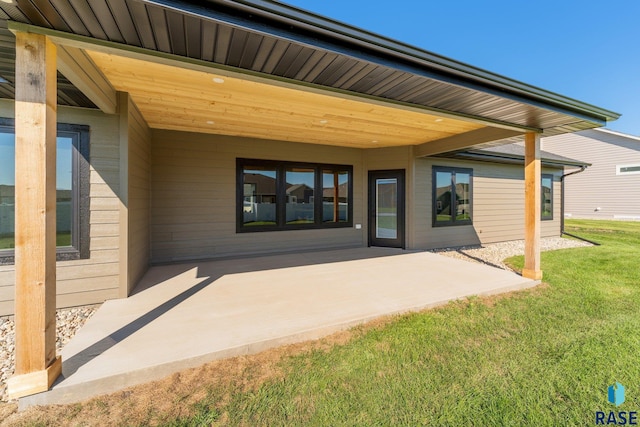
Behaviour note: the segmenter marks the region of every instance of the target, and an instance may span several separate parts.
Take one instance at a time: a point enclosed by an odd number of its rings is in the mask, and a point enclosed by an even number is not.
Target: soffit
[[[365,148],[420,144],[484,127],[483,125],[445,117],[344,98],[199,71],[93,51],[86,51],[116,90],[129,92],[150,127],[154,128],[272,139],[320,144]]]
[[[6,27],[6,21],[0,19],[0,77],[5,79],[8,83],[0,83],[0,98],[6,98],[13,99],[15,95],[15,36]],[[58,105],[81,107],[96,108],[94,104],[78,89],[59,72],[57,74],[57,101]]]
[[[269,77],[403,103],[519,127],[544,130],[545,135],[567,132],[600,126],[616,114],[531,87],[523,91],[513,89],[513,81],[451,60],[399,45],[397,55],[375,49],[376,40],[386,41],[369,33],[373,40],[358,40],[353,35],[337,34],[337,30],[347,28],[338,24],[330,28],[321,28],[327,21],[300,11],[291,18],[280,16],[279,9],[290,12],[294,9],[276,2],[262,1],[209,1],[205,2],[160,0],[147,1],[131,0],[25,0],[18,2],[0,3],[0,17],[69,33],[204,61],[262,74]],[[419,57],[409,55],[414,50]]]

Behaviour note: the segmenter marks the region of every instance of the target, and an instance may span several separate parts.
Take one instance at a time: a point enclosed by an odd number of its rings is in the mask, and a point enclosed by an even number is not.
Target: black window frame
[[[467,168],[443,166],[432,166],[432,227],[445,227],[454,226],[473,225],[473,168]],[[455,188],[456,182],[456,174],[459,173],[469,174],[469,215],[470,219],[466,220],[460,220],[456,219],[455,215],[451,215],[451,219],[448,221],[438,221],[436,209],[437,205],[437,182],[436,177],[438,172],[444,172],[451,173],[451,192],[452,196],[456,194]],[[457,211],[457,199],[456,201],[453,210]]]
[[[554,174],[541,174],[541,202],[540,213],[542,221],[553,220],[554,200],[554,193],[553,189],[554,183]],[[550,191],[551,209],[550,208],[551,215],[544,215],[544,194],[543,187],[544,189],[543,180],[546,179],[551,179]]]
[[[81,259],[88,259],[90,255],[89,240],[90,218],[89,196],[90,176],[89,156],[90,144],[90,127],[86,125],[58,123],[56,137],[70,137],[72,141],[72,214],[71,246],[56,247],[56,260],[61,261]],[[0,265],[12,265],[15,261],[15,249],[0,249]],[[15,120],[11,118],[0,118],[0,132],[11,133],[15,134]]]
[[[268,160],[260,159],[236,158],[236,232],[241,233],[296,230],[342,228],[353,227],[353,165],[348,165]],[[244,167],[262,167],[275,169],[276,173],[276,224],[272,225],[250,226],[244,226]],[[290,168],[298,168],[313,169],[315,173],[314,180],[314,222],[306,224],[286,224],[286,171]],[[323,222],[323,172],[328,171],[348,172],[347,221],[339,222]]]

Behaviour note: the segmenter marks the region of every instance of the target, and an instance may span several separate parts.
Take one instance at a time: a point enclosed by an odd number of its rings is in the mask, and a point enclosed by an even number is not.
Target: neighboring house
[[[541,279],[539,236],[559,236],[559,178],[567,161],[554,162],[539,155],[540,137],[603,126],[620,115],[275,2],[251,0],[240,1],[40,0],[36,9],[31,2],[0,2],[0,136],[0,184],[9,206],[15,184],[15,223],[8,224],[0,264],[0,315],[16,310],[17,376],[10,386],[14,396],[44,390],[55,377],[55,297],[59,306],[98,303],[111,298],[128,297],[150,264],[295,251],[370,246],[422,249],[524,239],[527,248],[523,276]],[[59,248],[55,252],[55,190],[71,183],[71,236],[59,229]],[[509,156],[490,153],[479,159],[465,152],[524,134],[526,153]],[[48,154],[57,148],[58,168]]]
[[[556,153],[580,159],[593,165],[580,173],[565,178],[565,217],[596,219],[640,220],[640,137],[620,133],[600,128],[543,138],[544,149]]]

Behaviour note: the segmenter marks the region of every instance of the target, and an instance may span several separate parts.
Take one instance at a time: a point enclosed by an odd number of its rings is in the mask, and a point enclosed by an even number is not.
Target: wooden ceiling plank
[[[170,123],[166,122],[153,127],[157,129],[170,130],[178,130],[186,132],[208,133],[210,134],[252,138],[263,139],[271,139],[275,140],[301,143],[307,143],[323,145],[328,145],[357,148],[374,148],[370,141],[356,141],[352,139],[342,139],[335,137],[324,138],[317,136],[303,141],[297,136],[288,135],[279,136],[276,138],[260,129],[256,130],[251,128],[235,129],[226,129],[223,134],[218,130],[205,127],[195,127],[190,123],[174,122]],[[376,145],[375,148],[382,146]]]
[[[358,136],[372,140],[388,137],[398,138],[398,142],[406,145],[420,143],[426,140],[437,139],[453,135],[455,133],[440,131],[433,131],[407,132],[401,128],[380,128],[376,129],[355,123],[346,123],[338,125],[323,125],[311,122],[302,122],[291,119],[287,120],[287,116],[266,116],[254,115],[253,120],[247,122],[245,115],[217,115],[205,110],[196,110],[186,107],[181,110],[174,108],[161,107],[152,105],[145,105],[135,100],[138,107],[149,121],[158,121],[153,118],[161,115],[165,118],[175,117],[175,119],[189,120],[195,123],[205,124],[209,122],[216,124],[210,128],[223,126],[224,124],[253,126],[262,125],[268,130],[271,125],[273,132],[294,133],[311,130],[318,133],[340,133],[347,138],[357,132]]]
[[[165,94],[161,95],[138,92],[134,96],[139,106],[155,104],[169,108],[190,108],[195,110],[207,111],[210,116],[219,115],[232,115],[246,119],[250,117],[254,120],[257,116],[270,117],[278,117],[318,124],[322,120],[327,120],[331,126],[337,126],[341,123],[357,124],[368,129],[373,129],[377,128],[384,129],[392,128],[405,130],[407,132],[419,132],[432,131],[445,132],[453,134],[470,130],[468,127],[428,122],[424,124],[413,122],[410,127],[391,122],[383,122],[372,117],[365,119],[357,117],[342,116],[335,114],[314,114],[304,110],[299,110],[295,115],[291,114],[291,109],[276,110],[260,106],[250,105],[239,106],[216,101],[190,99],[186,99]]]
[[[350,146],[356,144],[361,147],[375,147],[418,144],[428,141],[442,139],[481,128],[482,124],[449,118],[443,118],[433,114],[412,111],[340,97],[300,90],[231,77],[222,77],[225,82],[218,84],[213,81],[216,74],[155,63],[145,63],[139,60],[105,53],[89,51],[90,56],[117,91],[129,92],[151,127],[183,130],[323,144]]]
[[[352,112],[358,110],[364,113],[369,113],[376,110],[383,110],[382,114],[393,118],[389,121],[396,122],[397,118],[412,117],[407,123],[421,117],[439,118],[425,113],[416,113],[354,101],[306,92],[265,85],[258,83],[243,81],[239,84],[234,84],[234,79],[227,79],[226,84],[217,86],[211,83],[211,75],[195,72],[196,76],[184,72],[182,79],[176,79],[176,74],[169,70],[162,73],[157,70],[143,74],[140,67],[118,63],[106,64],[98,60],[100,66],[110,78],[111,80],[125,82],[121,89],[130,91],[138,90],[142,87],[148,86],[163,93],[174,92],[181,94],[190,94],[194,97],[202,97],[207,95],[202,88],[208,86],[214,88],[217,93],[216,98],[227,97],[237,100],[246,95],[246,102],[255,103],[257,98],[262,94],[272,102],[277,102],[286,94],[286,98],[306,104],[312,101],[314,106],[320,105],[329,108],[335,108],[341,104],[349,104],[348,110]],[[465,126],[474,127],[481,127],[481,125],[468,123],[463,121],[457,121]],[[201,77],[199,83],[194,85],[194,79]],[[451,122],[456,122],[455,120],[447,119]],[[93,53],[92,57],[97,58]]]

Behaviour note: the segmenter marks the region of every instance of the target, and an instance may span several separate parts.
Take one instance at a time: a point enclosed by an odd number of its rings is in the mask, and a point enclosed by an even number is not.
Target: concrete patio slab
[[[454,259],[431,253],[379,248],[350,249],[181,264],[152,267],[129,299],[106,301],[96,313],[62,351],[63,375],[50,391],[21,399],[20,406],[74,402],[165,377],[172,373],[217,359],[258,352],[275,346],[318,338],[381,316],[429,308],[472,295],[488,295],[535,286],[538,282],[525,279],[513,273],[483,265]]]

